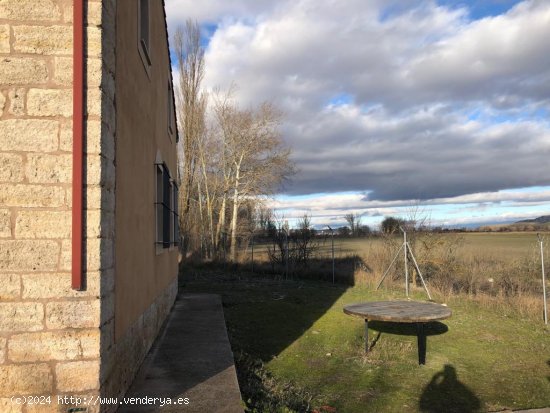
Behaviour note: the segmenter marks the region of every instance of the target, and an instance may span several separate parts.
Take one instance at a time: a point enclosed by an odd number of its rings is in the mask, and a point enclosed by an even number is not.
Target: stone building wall
[[[115,127],[114,92],[115,55],[114,50],[114,26],[115,0],[90,0],[86,2],[87,16],[87,102],[85,161],[85,291],[71,291],[72,76],[73,18],[72,0],[0,0],[0,412],[66,412],[69,406],[57,404],[57,395],[79,395],[87,397],[100,394],[101,373],[100,354],[108,345],[114,311],[113,293],[114,285],[114,135]],[[14,404],[11,396],[52,396],[52,404],[37,406]],[[89,406],[87,412],[99,411],[99,406]]]
[[[123,336],[115,340],[115,165],[116,116],[115,93],[116,55],[116,0],[85,0],[86,20],[86,105],[84,175],[85,240],[84,245],[85,291],[71,290],[72,143],[72,79],[73,17],[72,0],[0,0],[0,413],[67,412],[70,404],[58,404],[58,395],[87,397],[86,412],[114,412],[117,405],[89,403],[90,396],[122,396],[128,388],[173,304],[177,291],[177,278],[173,279],[134,322]],[[15,404],[11,396],[51,396],[51,402],[41,405]]]

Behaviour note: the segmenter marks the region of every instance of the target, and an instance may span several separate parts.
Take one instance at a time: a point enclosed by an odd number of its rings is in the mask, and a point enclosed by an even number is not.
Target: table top
[[[418,322],[426,322],[445,319],[450,317],[452,313],[450,309],[443,305],[429,302],[409,301],[377,301],[373,302],[358,303],[345,306],[343,310],[346,314],[360,317],[369,320],[397,322],[411,323]]]

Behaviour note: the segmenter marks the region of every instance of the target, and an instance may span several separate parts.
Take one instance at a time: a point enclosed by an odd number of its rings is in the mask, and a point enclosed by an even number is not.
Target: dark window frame
[[[155,193],[155,217],[156,225],[155,244],[164,250],[179,245],[179,214],[177,208],[178,187],[175,181],[171,178],[169,170],[165,163],[155,163],[155,180],[156,184]]]
[[[173,217],[173,225],[172,229],[173,233],[173,237],[172,238],[175,246],[180,245],[179,217],[179,210],[178,206],[179,190],[177,183],[173,179],[173,187],[174,189],[172,194],[173,196],[173,211],[172,209]]]

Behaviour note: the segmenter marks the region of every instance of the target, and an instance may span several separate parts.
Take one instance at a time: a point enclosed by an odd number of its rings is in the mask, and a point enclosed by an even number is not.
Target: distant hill
[[[515,231],[546,231],[550,230],[550,215],[545,215],[533,219],[529,219],[523,220],[508,224],[487,225],[479,227],[480,232],[481,231],[508,232]]]
[[[550,215],[545,215],[532,219],[530,219],[518,221],[514,224],[528,223],[545,224],[550,223]]]

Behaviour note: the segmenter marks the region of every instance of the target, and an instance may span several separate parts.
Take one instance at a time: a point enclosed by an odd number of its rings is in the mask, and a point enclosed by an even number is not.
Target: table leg
[[[424,329],[424,325],[425,323],[420,322],[416,324],[417,326],[418,353],[419,363],[420,365],[424,365],[426,361],[426,337]]]
[[[368,326],[368,321],[369,320],[365,319],[365,352],[368,353],[369,351],[369,343]]]

